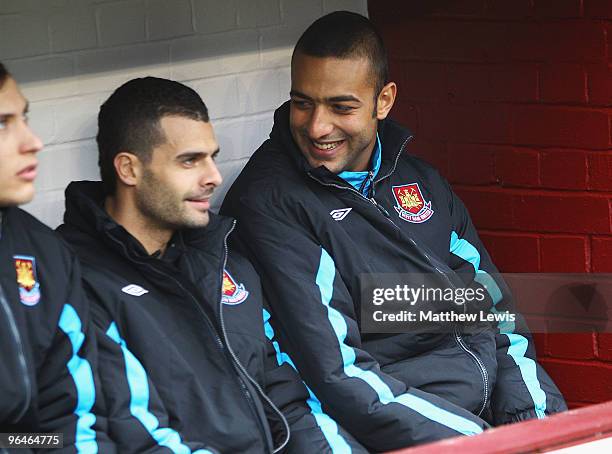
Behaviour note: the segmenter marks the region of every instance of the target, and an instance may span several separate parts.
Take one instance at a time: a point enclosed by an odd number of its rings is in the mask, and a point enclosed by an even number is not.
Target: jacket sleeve
[[[370,450],[384,451],[462,434],[470,435],[480,433],[487,424],[469,412],[435,396],[413,389],[406,389],[405,384],[382,372],[377,362],[362,348],[357,320],[352,299],[342,279],[336,270],[333,259],[298,222],[288,223],[280,207],[264,206],[260,207],[240,202],[240,206],[233,212],[239,213],[238,233],[263,279],[264,287],[276,324],[280,347],[291,357],[300,374],[310,389],[321,401],[326,412]]]
[[[344,429],[322,410],[321,403],[314,394],[302,381],[292,360],[288,354],[282,351],[276,338],[271,322],[271,316],[267,309],[263,309],[263,318],[268,350],[265,368],[265,377],[266,382],[265,391],[275,405],[283,414],[289,424],[291,436],[285,452],[290,453],[316,452],[321,454],[342,453],[362,453],[367,454],[367,450],[362,446]]]
[[[108,437],[105,413],[98,374],[98,353],[90,317],[89,304],[82,290],[80,268],[77,260],[70,256],[66,258],[70,263],[67,282],[55,283],[59,285],[65,285],[67,290],[67,300],[63,302],[53,343],[47,354],[45,359],[37,374],[39,394],[38,403],[40,418],[40,431],[46,433],[62,432],[63,436],[63,449],[53,449],[52,452],[88,452],[115,453],[115,447]]]
[[[187,440],[176,430],[171,427],[169,416],[157,391],[144,366],[130,350],[120,326],[106,311],[102,306],[92,301],[93,321],[99,348],[100,377],[108,413],[109,434],[117,446],[117,451],[121,453],[160,453],[175,452],[205,454],[218,453],[206,443],[196,440]],[[99,297],[90,287],[85,286],[93,301]]]
[[[506,311],[515,316],[513,321],[509,318],[502,319],[495,325],[497,350],[496,354],[498,365],[497,377],[491,400],[493,423],[497,425],[535,418],[543,418],[547,415],[567,410],[564,399],[555,384],[537,361],[533,340],[524,318],[516,310],[510,290],[499,273],[479,238],[465,206],[449,187],[453,225],[450,241],[451,267],[483,287],[488,295],[489,311],[498,314]]]

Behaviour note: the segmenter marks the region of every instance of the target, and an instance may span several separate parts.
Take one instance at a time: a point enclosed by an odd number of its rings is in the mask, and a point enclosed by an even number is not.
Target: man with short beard
[[[28,103],[5,67],[0,62],[0,359],[0,433],[47,433],[51,441],[46,447],[57,447],[56,452],[116,452],[105,433],[105,419],[98,411],[102,402],[97,375],[97,363],[94,337],[90,331],[88,303],[83,293],[78,262],[58,235],[17,206],[32,201],[38,164],[37,155],[43,144],[28,126]],[[9,448],[34,448],[35,437],[18,437]]]
[[[109,428],[122,453],[164,450],[204,453],[214,451],[238,453],[312,452],[364,452],[362,448],[321,410],[319,402],[300,380],[290,359],[277,351],[269,312],[263,307],[259,278],[247,260],[227,248],[236,221],[210,213],[210,198],[222,180],[214,160],[220,150],[204,103],[193,89],[171,80],[148,77],[129,81],[117,89],[99,109],[97,141],[102,182],[74,182],[67,188],[64,224],[58,229],[75,249],[83,265],[85,288],[93,303],[94,321],[99,331],[100,373],[109,407]]]

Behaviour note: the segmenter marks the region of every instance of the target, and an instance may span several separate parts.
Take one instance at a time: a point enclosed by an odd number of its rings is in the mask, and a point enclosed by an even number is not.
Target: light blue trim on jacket
[[[308,386],[304,383],[309,394],[309,398],[307,399],[307,403],[311,410],[311,412],[328,443],[333,454],[350,454],[352,451],[349,445],[339,432],[337,423],[322,410],[321,403]],[[281,351],[278,342],[274,340],[274,331],[269,321],[271,316],[267,310],[263,308],[263,318],[266,337],[272,342],[275,350],[278,364],[280,366],[284,363],[288,363],[297,373],[297,369],[289,355]]]
[[[81,321],[75,309],[69,304],[65,304],[59,319],[59,327],[68,337],[72,347],[72,355],[67,364],[68,369],[76,387],[77,395],[77,403],[74,412],[77,416],[75,440],[75,449],[80,453],[94,454],[98,452],[98,447],[95,431],[92,427],[96,420],[95,416],[91,411],[95,402],[96,394],[93,374],[91,366],[87,360],[77,355],[85,340]]]
[[[519,368],[522,378],[534,403],[534,408],[537,416],[541,419],[545,417],[546,403],[546,396],[537,378],[537,367],[535,361],[525,356],[528,345],[528,341],[524,336],[514,333],[516,323],[509,321],[504,321],[497,324],[501,334],[506,335],[511,342],[507,353],[512,357]],[[476,247],[464,239],[460,239],[454,230],[451,234],[450,252],[473,265],[476,275],[475,280],[483,285],[492,297],[493,305],[490,312],[499,313],[495,306],[502,298],[502,293],[495,281],[486,271],[479,269],[481,257]]]
[[[465,239],[459,239],[458,235],[455,231],[451,232],[450,252],[455,255],[472,264],[475,271],[475,280],[482,285],[483,285],[493,300],[493,305],[495,305],[503,299],[502,293],[494,279],[484,270],[479,268],[481,258],[477,249]]]
[[[112,322],[106,332],[107,336],[120,345],[124,358],[126,369],[126,376],[130,392],[130,412],[142,424],[159,446],[166,447],[176,454],[191,454],[192,452],[190,448],[182,442],[180,435],[174,429],[160,427],[159,421],[155,415],[149,411],[149,393],[148,378],[145,369],[135,356],[129,350],[125,342],[120,336],[116,323]],[[200,449],[193,452],[196,454],[213,454],[208,450]]]
[[[535,405],[535,412],[538,418],[542,419],[546,417],[545,413],[546,407],[546,394],[542,389],[537,378],[537,367],[535,361],[525,356],[528,345],[528,341],[523,335],[508,333],[504,333],[510,340],[510,345],[508,348],[508,354],[514,359],[518,366],[529,393]]]

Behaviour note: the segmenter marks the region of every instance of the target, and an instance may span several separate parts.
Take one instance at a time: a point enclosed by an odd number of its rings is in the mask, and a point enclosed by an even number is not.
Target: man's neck
[[[173,234],[172,230],[158,226],[142,215],[133,202],[126,197],[113,197],[109,196],[105,200],[104,208],[111,218],[125,229],[142,244],[146,251],[150,255],[158,251],[163,254]]]

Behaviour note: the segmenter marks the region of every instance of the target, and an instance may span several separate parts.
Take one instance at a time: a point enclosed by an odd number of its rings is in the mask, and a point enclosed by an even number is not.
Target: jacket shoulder
[[[400,162],[405,166],[410,168],[412,173],[416,173],[418,179],[426,183],[431,188],[435,188],[435,190],[446,197],[450,197],[452,190],[450,184],[444,176],[440,173],[438,169],[426,161],[406,151],[400,158]]]
[[[21,208],[11,208],[8,213],[8,226],[10,230],[15,232],[16,244],[21,245],[27,245],[40,254],[48,261],[56,262],[57,260],[70,261],[74,254],[69,246],[60,235],[35,217]]]
[[[38,235],[45,235],[54,238],[57,240],[60,239],[54,231],[31,214],[20,208],[11,208],[8,213],[8,221],[11,227],[27,229],[27,233]]]
[[[251,276],[259,279],[256,271],[249,259],[235,246],[228,255],[228,266],[236,270],[242,274]]]
[[[105,323],[109,321],[109,314],[113,319],[119,312],[122,304],[121,289],[127,285],[131,274],[130,269],[119,261],[113,260],[112,254],[105,247],[77,231],[66,228],[62,228],[61,232],[75,252],[80,263],[82,282],[83,287],[92,307],[92,320],[102,328],[106,329]]]
[[[444,180],[438,169],[423,159],[416,156],[412,154],[408,151],[404,152],[401,158],[405,163],[411,167],[424,178],[434,178]]]
[[[235,216],[234,208],[240,202],[249,205],[267,205],[271,204],[276,206],[290,200],[303,196],[306,187],[304,174],[300,173],[286,151],[279,145],[268,139],[256,151],[232,185],[224,201],[224,211],[231,215]]]
[[[420,176],[426,178],[434,178],[443,179],[438,170],[431,164],[415,155],[410,151],[416,148],[411,140],[414,137],[412,132],[397,121],[392,118],[389,118],[384,121],[384,125],[382,130],[383,148],[386,143],[390,143],[393,151],[398,147],[402,146],[404,149],[400,157],[400,161],[409,166]]]

